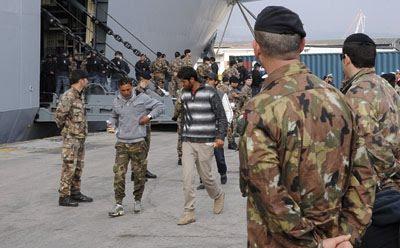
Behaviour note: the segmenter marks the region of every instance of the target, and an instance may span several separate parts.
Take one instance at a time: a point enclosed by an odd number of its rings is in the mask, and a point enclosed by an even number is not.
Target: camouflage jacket
[[[378,188],[394,187],[400,190],[400,97],[388,82],[375,74],[375,70],[371,68],[369,69],[363,69],[348,81],[344,83],[342,90],[354,112],[356,117],[361,146],[365,147],[369,156],[368,157],[376,172],[378,179]]]
[[[400,86],[396,83],[395,88],[395,90],[399,96],[400,94]]]
[[[342,231],[340,225],[343,218],[342,211],[346,215],[357,214],[369,222],[371,215],[371,208],[365,209],[364,204],[371,205],[371,198],[358,199],[358,194],[350,195],[346,192],[364,194],[362,186],[352,188],[349,181],[356,180],[350,173],[352,157],[352,146],[354,139],[353,125],[354,119],[350,108],[338,90],[311,74],[303,63],[296,62],[280,68],[271,73],[264,84],[264,90],[249,101],[245,108],[246,128],[240,140],[240,186],[243,195],[248,195],[247,211],[248,233],[248,247],[315,247],[325,238],[334,237],[346,232]],[[367,165],[364,171],[357,171],[360,177],[373,178],[373,170]],[[354,205],[345,210],[341,207],[349,198]],[[365,229],[364,223],[356,226]]]
[[[244,103],[247,103],[252,97],[252,88],[246,85],[244,85],[241,90],[241,95],[242,95],[244,99]]]
[[[197,70],[197,74],[201,77],[204,77],[209,75],[211,71],[211,69],[210,65],[206,64],[202,64],[198,66],[196,72]]]
[[[72,87],[62,95],[57,107],[55,114],[55,121],[58,127],[62,130],[61,133],[63,137],[69,135],[78,138],[85,138],[87,134],[88,130],[86,118],[86,111],[85,106],[84,95],[76,89]]]
[[[230,67],[226,69],[225,69],[222,75],[222,77],[226,77],[230,78],[230,77],[234,76],[238,78],[240,78],[240,74],[236,68],[234,67]]]
[[[217,90],[219,90],[224,93],[228,95],[229,94],[229,90],[230,90],[229,86],[224,84],[225,83],[219,83],[216,87]]]
[[[177,76],[177,74],[182,67],[183,65],[183,60],[178,57],[179,58],[175,58],[171,63],[171,71],[173,72],[173,76]]]
[[[182,66],[187,66],[192,67],[193,65],[193,64],[191,59],[192,58],[187,56],[183,58],[182,61]]]
[[[151,68],[151,72],[156,73],[161,73],[166,74],[169,70],[168,62],[161,58],[157,58],[151,65],[150,70]]]
[[[239,89],[235,89],[230,87],[229,89],[228,96],[229,100],[231,103],[233,111],[237,113],[237,112],[241,112],[244,106],[245,98],[241,93]],[[236,95],[238,96],[235,96]]]

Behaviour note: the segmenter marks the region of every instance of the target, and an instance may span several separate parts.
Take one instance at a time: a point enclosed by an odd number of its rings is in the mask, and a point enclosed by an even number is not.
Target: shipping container
[[[344,77],[342,69],[342,63],[340,57],[340,53],[321,53],[319,54],[301,54],[301,61],[304,62],[311,71],[314,74],[321,78],[328,74],[333,74],[335,86],[339,88]],[[376,60],[376,71],[378,75],[385,73],[394,72],[398,69],[400,69],[400,52],[378,52]],[[244,66],[249,70],[251,70],[252,66],[256,61],[255,56],[230,56],[230,59],[242,59],[244,62]]]

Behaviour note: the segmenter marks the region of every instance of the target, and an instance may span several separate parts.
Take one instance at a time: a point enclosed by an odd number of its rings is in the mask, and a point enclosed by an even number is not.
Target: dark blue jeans
[[[214,148],[214,153],[218,169],[218,173],[221,175],[225,175],[227,171],[227,166],[225,160],[224,152],[224,148]]]

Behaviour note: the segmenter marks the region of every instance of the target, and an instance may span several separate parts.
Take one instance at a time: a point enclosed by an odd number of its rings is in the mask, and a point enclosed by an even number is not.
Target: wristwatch
[[[149,119],[150,120],[152,120],[152,117],[149,113],[147,116]]]

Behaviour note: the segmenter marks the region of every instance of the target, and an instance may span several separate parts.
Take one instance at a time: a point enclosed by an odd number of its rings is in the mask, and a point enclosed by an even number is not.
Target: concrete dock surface
[[[226,194],[224,211],[220,216],[212,213],[213,201],[208,196],[205,190],[196,191],[196,223],[180,227],[176,223],[183,211],[183,196],[181,176],[181,166],[177,166],[176,144],[177,136],[176,132],[152,132],[149,160],[149,170],[157,175],[158,179],[151,179],[147,182],[142,202],[143,210],[142,214],[133,214],[133,185],[128,174],[127,177],[126,196],[124,200],[125,215],[117,218],[107,217],[114,204],[113,179],[112,169],[115,153],[115,138],[113,134],[102,133],[90,134],[86,142],[85,166],[82,179],[82,193],[94,198],[94,203],[82,203],[76,208],[58,207],[58,191],[61,166],[61,137],[56,137],[10,144],[0,145],[0,248],[14,247],[144,247],[148,248],[175,247],[217,247],[223,248],[246,247],[246,199],[241,197],[238,176],[239,165],[237,152],[225,149],[225,154],[228,167],[228,183],[222,186]],[[215,164],[214,175],[219,179]]]

